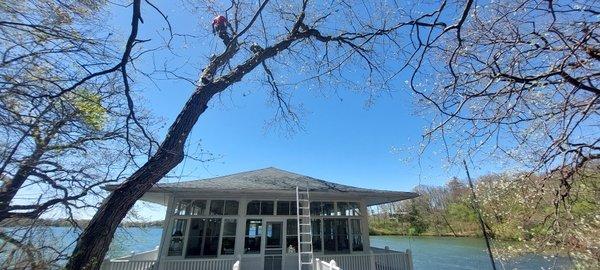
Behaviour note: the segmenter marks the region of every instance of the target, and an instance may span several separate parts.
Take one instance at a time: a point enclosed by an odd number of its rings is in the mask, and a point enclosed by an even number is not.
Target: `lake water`
[[[390,246],[390,249],[402,251],[409,248],[412,252],[413,262],[415,269],[492,269],[489,257],[487,253],[484,238],[428,237],[422,236],[416,237],[394,236],[371,236],[371,246],[378,247]],[[497,269],[570,269],[570,262],[565,258],[544,258],[544,256],[532,254],[526,255],[504,260],[496,260]]]
[[[484,240],[480,238],[425,237],[385,236],[371,236],[371,246],[383,248],[387,245],[390,249],[402,251],[406,249],[411,249],[415,269],[492,269],[486,252]],[[109,257],[114,258],[129,254],[133,251],[138,252],[150,250],[159,245],[162,228],[129,228],[127,229],[119,229],[109,251]],[[517,257],[506,260],[497,260],[498,269],[569,269],[569,261],[564,258],[550,258],[546,259],[542,256],[533,254]],[[62,235],[66,243],[72,241],[68,235],[75,235],[71,233],[64,234],[68,228],[52,228],[52,233],[56,235]]]

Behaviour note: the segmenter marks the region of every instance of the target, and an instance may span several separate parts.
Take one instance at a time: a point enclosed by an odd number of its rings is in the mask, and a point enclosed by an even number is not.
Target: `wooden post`
[[[167,199],[167,206],[165,216],[163,223],[163,229],[161,235],[161,240],[159,246],[156,262],[154,268],[158,270],[162,269],[161,264],[162,259],[167,255],[168,250],[169,246],[165,246],[170,244],[170,239],[171,235],[170,234],[172,223],[173,217],[172,212],[173,214],[174,204],[175,200],[174,199],[175,195],[170,195]]]
[[[412,255],[412,253],[410,249],[406,249],[405,253],[406,255],[406,264],[407,270],[413,270]]]
[[[317,258],[315,260],[314,270],[321,270],[321,265],[320,260],[321,259]]]
[[[370,268],[372,269],[376,269],[376,254],[374,253],[372,248],[370,248],[369,251],[369,260]]]
[[[233,266],[232,270],[240,270],[240,262],[239,260],[235,262]]]
[[[330,269],[332,270],[336,270],[338,269],[337,266],[336,262],[332,259],[330,262]]]

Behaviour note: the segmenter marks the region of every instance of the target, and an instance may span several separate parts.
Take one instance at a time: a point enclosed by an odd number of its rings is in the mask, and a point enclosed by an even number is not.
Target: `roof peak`
[[[282,169],[275,167],[272,166],[268,167],[245,171],[217,176],[198,179],[195,180],[185,181],[184,182],[198,181],[209,180],[228,177],[243,175],[248,174],[256,173],[264,171],[276,171],[299,176],[304,177],[309,177],[313,179],[324,181],[325,180],[318,179],[298,173]]]

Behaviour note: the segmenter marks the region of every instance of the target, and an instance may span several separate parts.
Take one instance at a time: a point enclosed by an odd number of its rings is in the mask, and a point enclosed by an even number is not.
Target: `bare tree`
[[[479,153],[494,154],[494,157],[508,157],[533,171],[561,171],[564,179],[558,191],[559,199],[568,194],[573,174],[587,163],[600,157],[600,139],[598,135],[598,117],[600,90],[597,86],[600,74],[598,69],[599,61],[598,13],[600,9],[599,1],[557,1],[521,0],[508,3],[495,1],[476,4],[468,0],[458,23],[438,31],[429,31],[415,54],[417,60],[411,74],[410,87],[420,98],[424,107],[431,109],[427,115],[436,119],[425,133],[427,143],[439,136],[451,159],[458,160],[455,154],[474,157]],[[432,65],[426,69],[422,66],[426,63]]]
[[[454,10],[460,10],[457,23],[424,31],[415,44],[416,50],[408,55],[414,60],[402,70],[409,73],[407,84],[417,96],[424,116],[433,120],[424,134],[424,144],[444,147],[450,163],[457,164],[464,157],[475,165],[482,162],[496,162],[528,173],[528,177],[514,178],[523,186],[537,188],[528,191],[540,198],[532,205],[536,207],[532,214],[542,212],[548,216],[542,219],[530,219],[543,224],[535,224],[553,232],[536,243],[563,243],[573,236],[566,235],[576,223],[571,212],[571,198],[582,188],[573,189],[581,179],[596,179],[585,175],[596,169],[600,155],[600,129],[599,125],[600,100],[600,44],[599,27],[600,1],[547,1],[537,0],[501,1],[442,1],[434,20],[455,16]],[[542,200],[553,196],[554,212],[541,211],[547,206]],[[587,223],[592,224],[598,220],[590,219]]]
[[[118,50],[108,32],[103,31],[100,15],[106,3],[102,1],[5,1],[0,4],[0,138],[0,175],[2,179],[0,190],[0,221],[6,228],[19,223],[27,227],[0,232],[3,244],[0,251],[10,254],[1,267],[26,267],[37,268],[36,265],[51,265],[65,259],[67,247],[58,247],[47,243],[39,244],[34,238],[39,237],[36,219],[43,215],[64,215],[76,227],[74,213],[83,209],[94,209],[99,199],[99,185],[123,180],[126,169],[135,167],[134,159],[149,152],[150,138],[144,128],[147,121],[144,113],[131,105],[124,65],[130,61],[134,39],[127,44],[124,53]]]
[[[375,96],[380,91],[390,89],[388,80],[392,74],[390,67],[398,61],[385,56],[388,52],[394,54],[405,49],[400,44],[405,34],[415,30],[443,27],[444,23],[426,21],[433,15],[425,14],[414,17],[403,12],[403,8],[397,4],[338,1],[308,1],[296,2],[263,0],[258,2],[232,1],[223,6],[215,4],[201,4],[208,13],[226,13],[231,27],[229,34],[223,41],[225,45],[221,52],[212,56],[200,73],[200,78],[195,86],[195,90],[170,127],[167,134],[155,153],[105,200],[81,236],[67,267],[69,269],[97,269],[105,255],[117,225],[140,197],[184,159],[184,145],[197,120],[207,109],[210,101],[216,96],[242,80],[246,75],[260,73],[269,90],[278,109],[278,119],[293,126],[298,119],[289,101],[290,91],[299,86],[317,86],[326,91],[327,87],[359,89]],[[132,27],[137,28],[142,17],[141,12],[142,1],[134,0]],[[298,73],[298,69],[302,72],[300,81],[293,81],[298,78],[281,79],[276,74]]]

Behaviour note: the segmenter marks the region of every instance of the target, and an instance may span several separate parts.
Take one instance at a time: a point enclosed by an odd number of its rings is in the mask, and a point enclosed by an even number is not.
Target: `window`
[[[296,215],[296,211],[297,205],[295,201],[278,201],[277,204],[277,215]]]
[[[245,254],[259,254],[261,245],[262,227],[262,219],[248,219],[246,222],[245,238],[244,251]]]
[[[266,248],[282,248],[282,237],[283,231],[282,226],[282,222],[267,222],[266,225]]]
[[[221,219],[191,218],[190,230],[187,244],[186,257],[212,257],[217,255],[221,224]]]
[[[349,246],[348,231],[348,219],[324,219],[324,251],[327,253],[346,253],[350,250]]]
[[[336,215],[341,216],[359,216],[360,212],[359,208],[359,204],[356,202],[337,202],[337,211]]]
[[[238,213],[239,203],[238,201],[222,200],[211,200],[210,207],[210,215],[237,215]]]
[[[331,216],[335,215],[335,210],[334,203],[332,202],[322,202],[322,215],[329,216]]]
[[[171,240],[168,251],[168,256],[181,256],[183,249],[183,241],[185,234],[186,229],[187,221],[186,219],[175,219],[174,222],[171,235]]]
[[[210,215],[223,215],[225,201],[223,200],[211,200],[210,207]]]
[[[351,210],[353,214],[353,216],[359,216],[361,214],[360,211],[359,204],[356,202],[349,202],[349,207]]]
[[[247,215],[260,215],[260,201],[250,201],[247,205]]]
[[[182,200],[178,202],[175,208],[174,213],[176,215],[189,215],[189,210],[191,202],[191,200]]]
[[[227,200],[229,201],[225,201],[225,204],[224,215],[238,215],[239,203],[238,201],[233,201]]]
[[[256,201],[250,201],[247,206],[247,215],[273,215],[274,213],[274,202],[272,201],[260,201],[254,200]]]
[[[351,219],[350,222],[351,222],[352,242],[352,251],[363,251],[363,247],[361,230],[360,221],[359,219]]]
[[[273,215],[274,213],[274,202],[272,201],[262,201],[261,204],[261,215]]]
[[[287,219],[286,230],[286,252],[289,253],[297,253],[298,251],[298,243],[297,232],[298,234],[297,225],[297,220],[295,219]]]
[[[352,216],[352,212],[347,202],[337,202],[337,215],[340,216]]]
[[[322,213],[321,202],[311,202],[310,205],[310,214],[313,216],[318,216],[322,215]]]
[[[192,204],[191,203],[190,215],[203,215],[205,214],[206,206],[206,200],[194,200]]]
[[[334,203],[332,202],[311,202],[310,205],[310,211],[312,216],[332,216],[336,214],[335,211]]]
[[[313,237],[312,235],[313,251],[316,252],[321,252],[322,250],[321,224],[321,220],[320,219],[316,219],[311,221],[312,233]]]
[[[236,219],[224,219],[222,238],[221,251],[221,255],[233,255],[235,250],[235,241],[236,237],[237,223]]]

